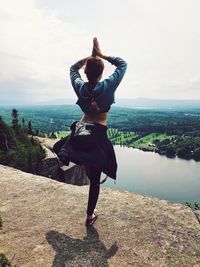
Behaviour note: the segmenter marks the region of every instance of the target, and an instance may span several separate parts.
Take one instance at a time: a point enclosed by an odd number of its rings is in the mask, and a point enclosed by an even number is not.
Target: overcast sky
[[[4,102],[17,103],[22,102],[43,101],[60,98],[76,98],[69,81],[69,67],[76,61],[90,54],[92,46],[92,37],[98,37],[102,52],[108,55],[119,56],[125,59],[128,63],[127,73],[116,93],[116,97],[123,98],[130,98],[143,97],[171,99],[200,99],[200,0],[194,0],[89,0],[79,1],[57,0],[0,0],[0,7],[0,105]],[[111,74],[114,68],[107,63],[104,78]]]

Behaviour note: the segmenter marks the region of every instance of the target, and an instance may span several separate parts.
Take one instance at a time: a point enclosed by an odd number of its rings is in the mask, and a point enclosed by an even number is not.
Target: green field
[[[108,136],[112,143],[116,144],[125,145],[125,144],[127,145],[132,144],[135,140],[139,138],[138,134],[132,131],[121,131],[117,129],[110,128],[109,130],[108,128]]]
[[[58,138],[62,138],[70,134],[70,131],[59,131],[58,133],[57,131]]]
[[[159,140],[160,142],[166,139],[171,139],[177,136],[175,135],[171,135],[164,133],[153,133],[143,136],[143,137],[136,133],[132,131],[121,131],[117,129],[108,129],[108,134],[109,138],[113,144],[116,144],[128,146],[138,148],[140,148],[145,145],[152,144],[153,144],[155,140]]]
[[[176,135],[171,135],[163,133],[164,134],[160,133],[153,133],[149,134],[141,138],[134,142],[133,147],[139,148],[146,144],[152,144],[156,141],[154,140],[159,140],[160,142],[166,139],[170,139],[171,141],[171,139],[176,137]]]
[[[109,128],[108,131],[108,136],[112,143],[116,145],[122,145],[136,148],[140,148],[145,145],[152,144],[153,144],[155,140],[159,140],[160,142],[166,139],[171,139],[175,137],[176,137],[176,135],[172,135],[157,133],[153,133],[143,136],[145,137],[140,137],[139,134],[136,133],[132,131],[121,131],[117,129],[111,128]],[[59,138],[62,138],[70,134],[70,131],[61,131],[57,132]]]
[[[176,135],[171,135],[164,133],[153,133],[143,136],[143,137],[136,133],[132,131],[121,131],[117,129],[109,129],[108,132],[109,139],[110,139],[112,143],[118,145],[122,145],[136,148],[140,148],[144,146],[144,145],[153,144],[156,140],[160,142],[166,139],[171,139],[176,137]]]

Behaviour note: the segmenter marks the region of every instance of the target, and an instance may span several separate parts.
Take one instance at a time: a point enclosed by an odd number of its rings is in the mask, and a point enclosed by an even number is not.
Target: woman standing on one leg
[[[78,98],[77,102],[84,114],[80,121],[73,123],[71,126],[72,133],[63,146],[56,152],[61,161],[65,164],[71,161],[77,164],[84,164],[90,181],[90,185],[87,212],[86,226],[92,225],[97,218],[94,212],[95,207],[98,199],[100,186],[100,178],[101,172],[114,179],[116,179],[116,174],[117,166],[115,154],[113,147],[107,136],[107,127],[106,127],[108,112],[111,106],[114,102],[114,94],[116,89],[120,83],[126,71],[127,63],[122,59],[118,57],[109,57],[102,54],[97,39],[94,37],[92,56],[82,59],[70,67],[70,77],[72,85]],[[104,65],[103,60],[105,60],[116,66],[114,73],[105,80],[101,81]],[[86,83],[81,77],[79,71],[85,65],[85,69],[84,71],[88,80]]]
[[[94,212],[98,199],[100,188],[100,181],[101,171],[92,166],[88,167],[86,165],[86,170],[88,177],[90,181],[89,193],[88,200],[87,211],[87,215],[86,224],[88,225],[92,225],[95,220],[97,219],[97,215]]]

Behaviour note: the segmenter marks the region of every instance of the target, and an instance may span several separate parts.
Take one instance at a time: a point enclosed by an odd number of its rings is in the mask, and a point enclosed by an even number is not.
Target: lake
[[[200,163],[193,160],[185,160],[177,157],[172,159],[165,156],[162,156],[153,152],[146,152],[136,149],[117,146],[114,146],[116,154],[118,165],[117,177],[116,184],[114,184],[113,179],[108,179],[103,186],[134,192],[144,195],[154,196],[159,198],[181,203],[187,202],[200,202]]]

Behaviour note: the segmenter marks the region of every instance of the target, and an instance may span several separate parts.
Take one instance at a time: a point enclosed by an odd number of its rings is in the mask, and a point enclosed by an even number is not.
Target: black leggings
[[[97,169],[94,167],[90,166],[86,166],[86,172],[88,177],[90,181],[89,195],[88,199],[87,214],[88,215],[92,215],[96,206],[96,202],[97,204],[100,188],[100,181],[101,171]]]

